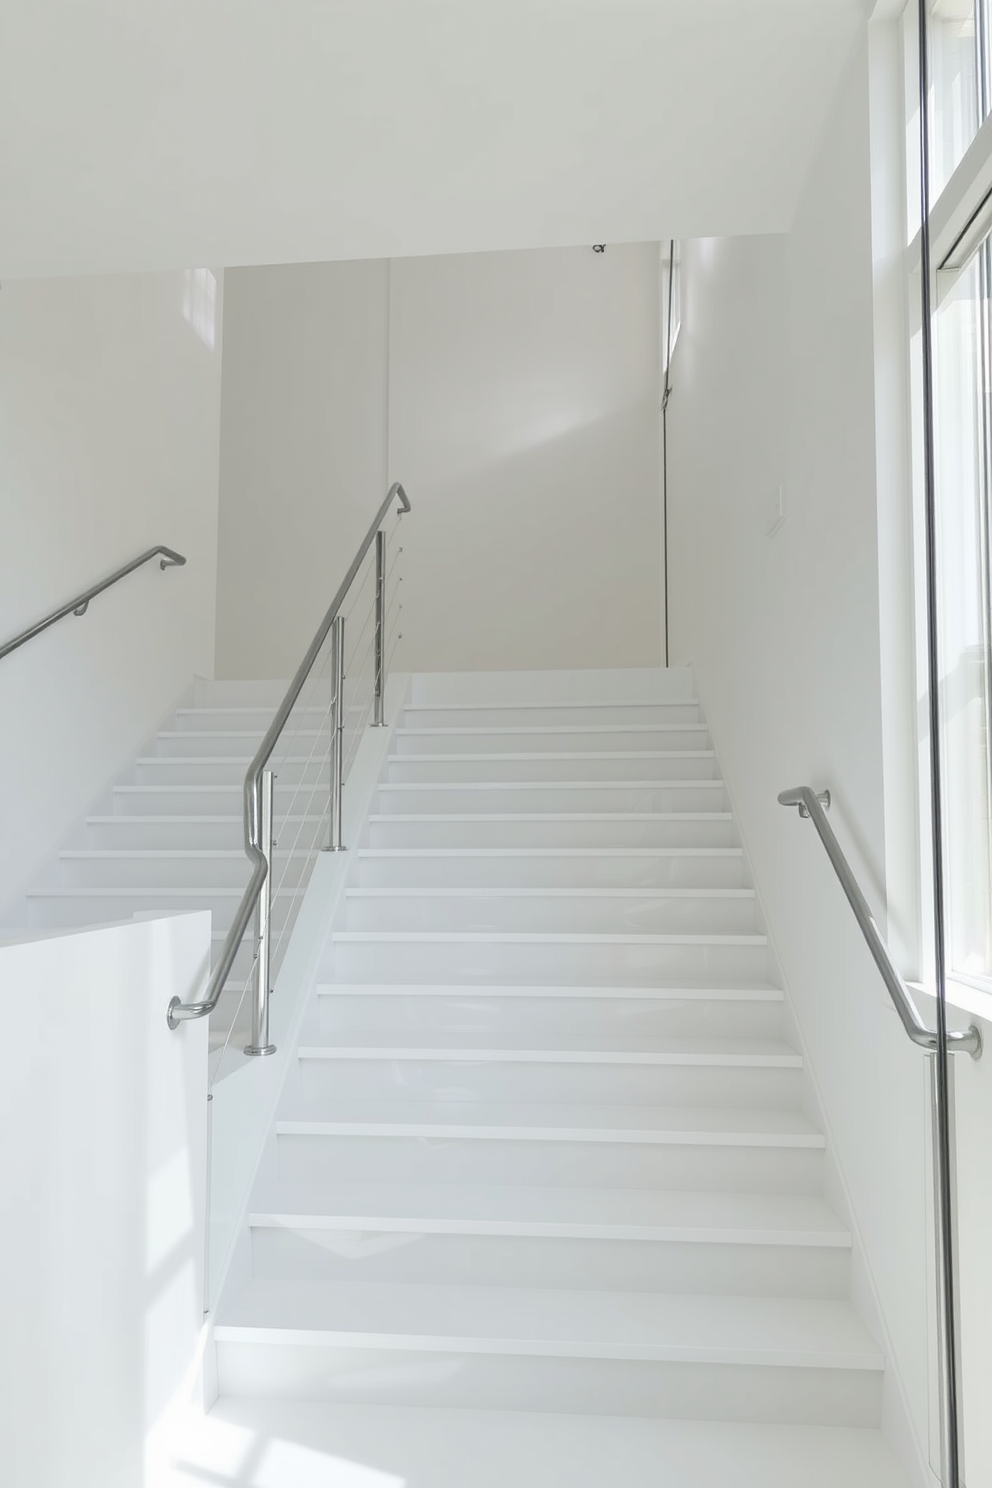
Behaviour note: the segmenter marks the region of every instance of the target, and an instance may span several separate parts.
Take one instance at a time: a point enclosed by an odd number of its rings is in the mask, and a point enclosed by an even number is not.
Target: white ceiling
[[[0,277],[398,255],[782,230],[790,223],[801,182],[865,12],[865,0],[3,0],[0,4]]]

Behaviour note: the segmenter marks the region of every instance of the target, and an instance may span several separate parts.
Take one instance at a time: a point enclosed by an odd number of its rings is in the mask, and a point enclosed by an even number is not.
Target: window
[[[947,929],[948,971],[957,979],[992,986],[992,837],[990,830],[992,759],[990,752],[990,427],[992,423],[992,359],[990,355],[990,242],[987,238],[945,295],[934,322],[938,603]]]
[[[972,141],[988,109],[982,100],[985,69],[981,64],[983,5],[975,0],[932,0],[931,45],[932,190],[935,195],[944,187]]]

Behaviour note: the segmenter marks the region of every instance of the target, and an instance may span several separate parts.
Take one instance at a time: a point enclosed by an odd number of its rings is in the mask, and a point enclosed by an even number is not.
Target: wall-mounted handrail
[[[800,815],[812,820],[882,977],[893,1004],[907,1034],[913,1042],[931,1054],[937,1051],[937,1034],[928,1028],[915,1004],[908,988],[893,960],[869,906],[828,820],[820,797],[811,787],[801,786],[781,792],[778,797],[780,805],[799,808]],[[950,1051],[965,1051],[978,1058],[982,1051],[981,1032],[972,1024],[965,1032],[948,1032],[947,1043]]]
[[[393,484],[369,528],[302,661],[246,773],[243,792],[245,851],[252,864],[252,873],[201,1002],[183,1004],[177,996],[170,1002],[167,1015],[169,1027],[175,1030],[181,1022],[207,1016],[216,1006],[234,963],[239,946],[258,903],[270,869],[262,841],[263,815],[263,774],[309,675],[366,555],[394,501],[398,500],[400,512],[410,512],[411,506],[402,485],[398,482]],[[272,1047],[263,1039],[256,1039],[250,1052],[268,1052]],[[259,1001],[267,997],[268,989],[257,992]]]
[[[51,626],[70,615],[81,616],[85,614],[92,599],[153,558],[161,555],[160,567],[164,570],[170,566],[184,566],[187,558],[162,544],[146,551],[91,588],[73,599],[0,647],[0,660]]]

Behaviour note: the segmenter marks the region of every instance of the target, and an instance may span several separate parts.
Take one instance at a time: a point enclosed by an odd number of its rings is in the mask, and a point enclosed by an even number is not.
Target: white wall
[[[211,917],[207,912],[92,930],[0,948],[0,1008],[6,1040],[0,1104],[4,1135],[0,1164],[5,1219],[0,1240],[0,1306],[4,1342],[0,1355],[0,1478],[10,1488],[136,1488],[146,1481],[143,1462],[169,1437],[169,1420],[181,1412],[202,1324],[206,1174],[206,1019],[169,1031],[165,1012],[173,994],[190,1001],[202,995],[209,962]]]
[[[226,282],[217,645],[218,676],[289,676],[296,667],[391,480],[403,480],[415,509],[403,523],[403,639],[392,664],[418,670],[652,665],[660,660],[661,599],[658,493],[658,245],[644,244],[593,254],[589,248],[229,271]]]
[[[196,284],[184,273],[100,279],[4,283],[0,299],[0,486],[3,508],[0,638],[9,638],[152,545],[162,542],[185,554],[188,565],[163,572],[151,564],[94,601],[84,619],[69,618],[0,662],[0,762],[4,783],[4,829],[0,836],[0,911],[123,760],[138,747],[197,671],[209,674],[213,665],[220,385],[219,284],[215,344],[207,345],[209,317],[198,296],[208,283],[202,271]]]
[[[814,163],[792,231],[787,237],[686,243],[683,261],[684,318],[671,402],[670,515],[672,661],[692,661],[749,851],[864,1247],[865,1268],[856,1285],[870,1314],[874,1286],[888,1332],[887,1419],[894,1430],[909,1419],[922,1443],[927,1433],[927,1272],[925,1061],[901,1030],[824,854],[809,826],[775,804],[778,791],[802,783],[831,788],[833,826],[885,925],[885,832],[880,660],[879,569],[867,41],[864,37]],[[776,536],[764,536],[766,509],[779,482],[785,484],[786,521]]]
[[[658,245],[609,246],[602,256],[584,248],[399,261],[392,265],[390,400],[390,475],[405,482],[416,509],[405,525],[404,666],[412,670],[615,667],[657,664],[660,658],[660,548],[658,502]]]
[[[229,270],[226,277],[217,630],[217,675],[225,677],[291,677],[386,492],[386,441],[388,265],[371,262]]]

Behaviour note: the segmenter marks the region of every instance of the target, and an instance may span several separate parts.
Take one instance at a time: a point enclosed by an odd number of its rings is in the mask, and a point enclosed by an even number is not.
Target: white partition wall
[[[0,1359],[0,1479],[16,1488],[135,1488],[144,1481],[144,1459],[182,1398],[202,1322],[207,1127],[206,1096],[207,1021],[168,1030],[165,1011],[173,994],[189,1000],[203,993],[210,948],[209,912],[113,926],[0,947],[0,1002],[5,1050],[0,1099],[3,1133],[0,1174],[4,1218],[0,1240],[0,1304],[4,1336]]]

